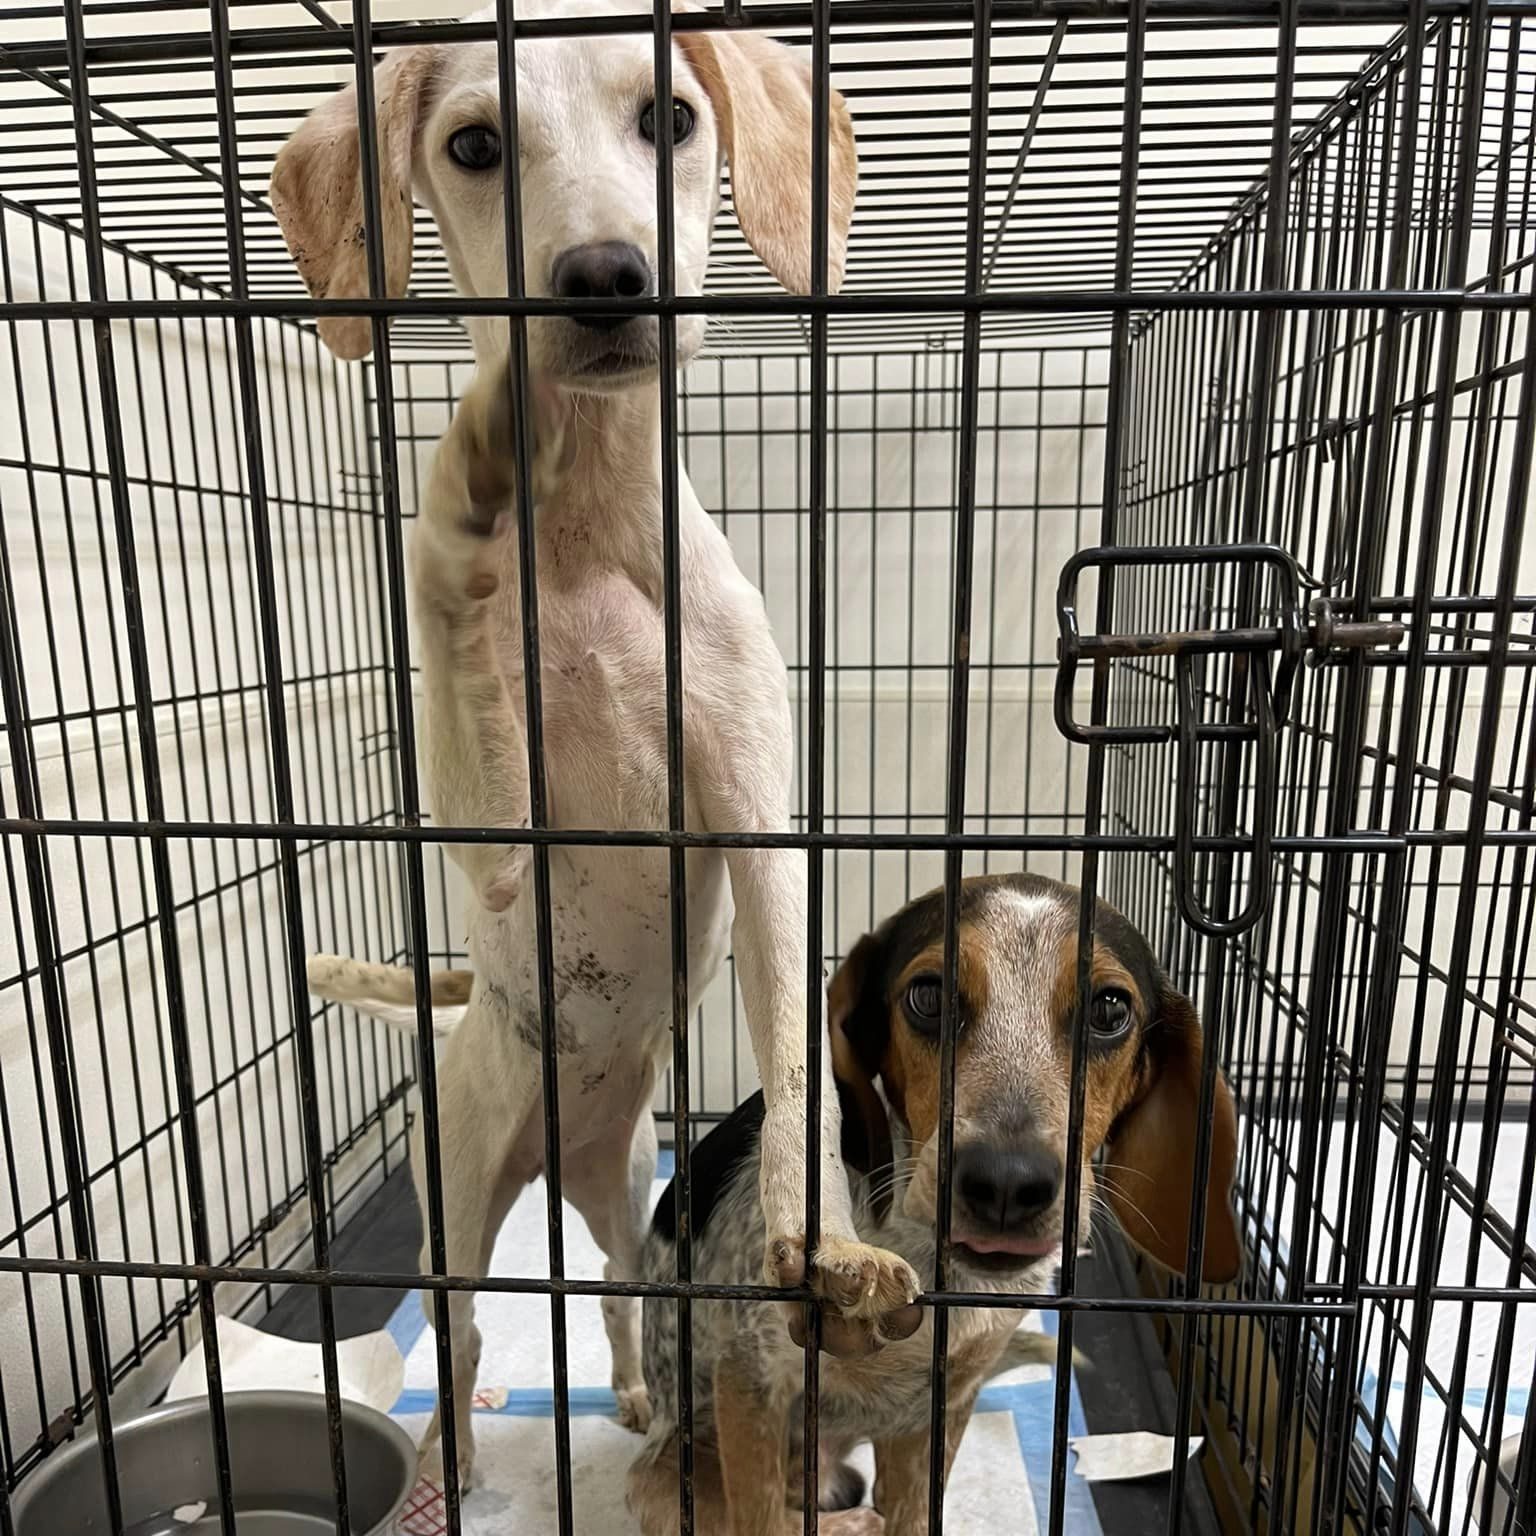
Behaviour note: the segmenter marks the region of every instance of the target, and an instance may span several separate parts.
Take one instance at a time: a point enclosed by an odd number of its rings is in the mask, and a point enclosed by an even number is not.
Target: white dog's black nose
[[[552,287],[555,296],[562,299],[633,299],[646,296],[651,290],[652,275],[648,260],[636,246],[623,241],[603,241],[573,247],[557,256],[552,269]],[[599,330],[614,329],[626,322],[627,316],[573,313],[570,317],[578,323]]]

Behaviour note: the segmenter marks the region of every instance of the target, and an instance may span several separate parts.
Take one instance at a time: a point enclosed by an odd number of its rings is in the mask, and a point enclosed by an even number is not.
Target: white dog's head
[[[812,113],[809,70],[797,54],[755,33],[715,31],[674,34],[671,107],[661,110],[654,99],[653,42],[648,34],[528,40],[516,49],[522,240],[526,289],[531,297],[638,297],[655,292],[658,260],[655,135],[671,123],[674,143],[675,292],[702,293],[723,160],[730,162],[734,205],[746,239],[779,281],[794,293],[810,291]],[[454,281],[467,296],[494,297],[507,294],[497,50],[489,43],[403,47],[390,53],[374,72],[383,240],[389,297],[404,296],[412,267],[412,194],[435,215]],[[315,110],[278,154],[271,200],[295,261],[313,296],[338,300],[368,295],[356,95],[349,86]],[[529,322],[531,364],[569,388],[604,392],[653,378],[659,349],[654,318],[537,316]],[[833,91],[830,111],[828,248],[830,288],[840,283],[856,182],[856,151],[847,106]],[[371,350],[371,324],[364,316],[322,318],[320,336],[341,357],[359,358]],[[605,14],[634,9],[615,0],[518,0],[517,16]],[[506,323],[482,318],[469,326],[482,361],[505,349]],[[703,340],[704,319],[690,314],[677,322],[678,362],[687,363]]]

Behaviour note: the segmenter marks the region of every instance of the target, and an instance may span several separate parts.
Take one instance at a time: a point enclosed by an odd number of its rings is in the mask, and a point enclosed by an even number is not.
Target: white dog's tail
[[[312,956],[305,966],[309,991],[317,997],[346,1005],[415,1038],[417,1031],[414,973],[410,968],[362,962],[351,958],[324,954]],[[462,1019],[471,994],[474,973],[458,970],[442,970],[431,973],[430,982],[433,1031],[438,1037],[448,1034]]]

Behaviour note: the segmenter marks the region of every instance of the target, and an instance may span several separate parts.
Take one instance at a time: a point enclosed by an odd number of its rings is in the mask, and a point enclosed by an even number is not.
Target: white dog
[[[523,250],[529,293],[573,297],[652,293],[657,259],[654,136],[671,122],[675,148],[675,291],[702,292],[723,160],[730,162],[735,211],[750,244],[788,289],[810,289],[811,94],[808,70],[792,51],[747,32],[678,33],[670,105],[653,103],[653,42],[648,34],[524,42],[517,51]],[[659,829],[667,824],[661,464],[656,319],[535,317],[527,325],[537,420],[534,465],[545,741],[552,823],[567,828]],[[527,826],[529,812],[522,645],[505,320],[469,321],[479,370],[436,455],[412,555],[424,688],[423,734],[434,815],[445,825]],[[668,857],[662,848],[554,848],[551,867],[564,1192],[584,1216],[616,1277],[636,1277],[657,1148],[650,1105],[672,1031]],[[452,1272],[482,1275],[509,1205],[543,1165],[541,1060],[531,856],[526,846],[453,848],[476,896],[467,922],[473,981],[452,972],[434,987],[434,1005],[468,1004],[440,1050],[439,1091],[447,1255]],[[741,848],[687,854],[688,982],[696,999],[733,945],[767,1109],[761,1144],[766,1276],[778,1284],[803,1280],[807,934],[804,854]],[[763,606],[679,468],[687,826],[721,833],[779,833],[789,828],[792,740],[786,676]],[[399,48],[375,72],[384,245],[390,295],[403,295],[410,274],[412,193],[434,213],[456,284],[469,296],[506,294],[496,47],[479,44]],[[278,156],[271,196],[291,251],[313,294],[333,299],[367,296],[356,101],[349,88],[316,109]],[[916,1327],[916,1275],[902,1258],[859,1243],[851,1215],[828,1052],[822,1053],[822,1232],[812,1282],[828,1308],[827,1346],[864,1350]],[[412,1001],[409,973],[320,956],[310,969],[315,991],[387,1015]],[[603,1300],[621,1416],[636,1429],[648,1421],[635,1299]],[[840,282],[857,172],[847,107],[834,93],[830,117],[830,284]],[[460,1466],[467,1477],[473,1452],[468,1404],[480,1347],[469,1294],[451,1297]],[[345,358],[370,350],[370,321],[348,316],[320,321],[321,337]],[[518,14],[599,14],[621,8],[608,0],[531,0]],[[703,319],[683,316],[675,326],[680,363],[703,341]]]

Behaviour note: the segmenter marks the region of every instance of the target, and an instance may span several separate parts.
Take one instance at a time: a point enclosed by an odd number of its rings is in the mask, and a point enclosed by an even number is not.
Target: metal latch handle
[[[1252,543],[1208,546],[1100,547],[1079,551],[1062,566],[1057,598],[1059,632],[1055,724],[1066,739],[1087,745],[1177,743],[1180,785],[1193,785],[1201,740],[1254,739],[1255,757],[1251,895],[1241,913],[1224,919],[1204,910],[1194,891],[1195,796],[1180,794],[1175,815],[1174,881],[1180,914],[1194,930],[1211,937],[1230,937],[1252,928],[1268,911],[1271,884],[1264,872],[1270,860],[1278,805],[1277,784],[1278,736],[1289,715],[1296,671],[1304,654],[1318,660],[1334,651],[1397,645],[1406,633],[1401,624],[1335,622],[1327,600],[1317,599],[1304,619],[1300,598],[1303,583],[1295,557],[1276,545]],[[1273,578],[1275,623],[1267,626],[1127,634],[1081,635],[1076,612],[1078,578],[1084,569],[1233,565],[1264,566]],[[1116,659],[1167,655],[1175,659],[1177,722],[1173,725],[1114,726],[1079,723],[1072,713],[1077,664],[1086,659],[1098,670]],[[1254,724],[1200,723],[1191,662],[1197,655],[1244,654]]]
[[[1180,913],[1189,926],[1208,937],[1223,938],[1242,934],[1257,924],[1267,911],[1271,894],[1266,872],[1271,858],[1276,802],[1276,763],[1279,741],[1267,658],[1259,654],[1248,667],[1249,690],[1256,713],[1255,756],[1255,801],[1250,892],[1247,905],[1235,916],[1223,920],[1207,912],[1196,895],[1194,831],[1196,797],[1190,793],[1176,794],[1174,874],[1175,895]],[[1176,660],[1178,785],[1192,785],[1198,762],[1199,716],[1190,653],[1179,653]]]

